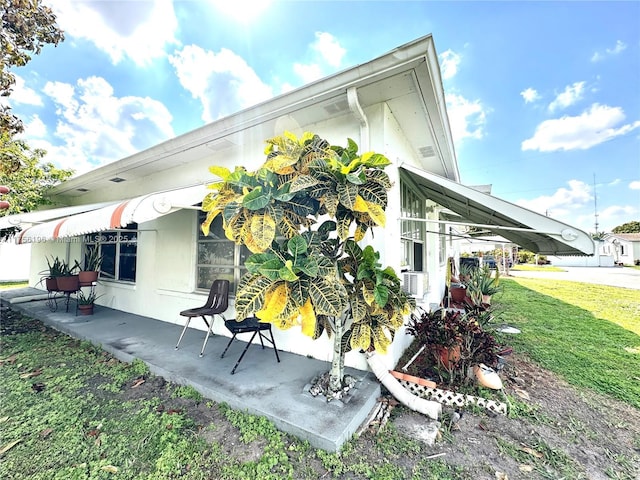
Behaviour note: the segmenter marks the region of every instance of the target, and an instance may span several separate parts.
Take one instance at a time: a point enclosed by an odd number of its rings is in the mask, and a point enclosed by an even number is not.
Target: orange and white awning
[[[13,214],[0,217],[0,229],[41,223],[54,219],[98,209],[118,202],[103,202],[98,203],[63,207]]]
[[[53,241],[59,239],[83,235],[97,232],[122,228],[131,223],[144,223],[165,215],[201,202],[210,191],[204,184],[191,187],[153,193],[111,204],[102,208],[69,216],[28,228],[16,235],[16,243],[20,244]]]

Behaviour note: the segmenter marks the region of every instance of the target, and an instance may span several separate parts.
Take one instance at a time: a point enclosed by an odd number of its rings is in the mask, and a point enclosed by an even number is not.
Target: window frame
[[[126,284],[135,284],[137,277],[138,245],[138,239],[139,233],[138,224],[132,223],[121,229],[109,230],[87,235],[84,236],[83,255],[83,262],[88,249],[97,247],[103,257],[103,261],[99,271],[99,280],[104,281]],[[115,247],[113,254],[113,274],[104,270],[105,266],[105,254],[103,246],[114,245]],[[133,257],[132,269],[132,273],[125,278],[121,278],[126,267],[124,260]],[[132,251],[123,251],[123,246],[127,247],[131,245],[135,247]]]
[[[401,269],[411,271],[422,272],[426,271],[426,256],[427,240],[425,220],[426,220],[426,199],[419,194],[414,190],[405,182],[401,181],[400,186],[400,205],[401,215],[403,219],[400,223],[400,235],[402,250],[402,262]],[[417,220],[403,220],[406,218],[414,218]]]
[[[207,284],[201,284],[200,279],[200,273],[202,268],[223,269],[228,269],[232,271],[232,279],[230,279],[230,288],[229,293],[230,297],[235,297],[235,291],[242,277],[247,271],[243,259],[252,254],[244,245],[239,245],[231,240],[227,239],[222,230],[222,215],[217,216],[210,226],[210,234],[205,238],[200,227],[207,213],[201,210],[196,213],[196,241],[195,264],[194,274],[195,278],[195,290],[199,292],[208,292],[211,286],[211,275],[208,276]],[[201,262],[201,244],[211,244],[214,243],[226,244],[227,247],[232,246],[233,250],[233,259],[231,263],[214,264]],[[218,229],[218,238],[210,238]]]

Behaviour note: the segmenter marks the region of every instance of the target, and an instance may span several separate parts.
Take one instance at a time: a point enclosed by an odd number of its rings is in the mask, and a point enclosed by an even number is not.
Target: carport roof
[[[401,165],[401,174],[407,175],[425,197],[456,213],[471,224],[478,225],[506,238],[520,246],[535,253],[550,255],[593,255],[595,251],[594,242],[588,234],[571,226],[493,196],[481,192],[448,179],[408,165]]]

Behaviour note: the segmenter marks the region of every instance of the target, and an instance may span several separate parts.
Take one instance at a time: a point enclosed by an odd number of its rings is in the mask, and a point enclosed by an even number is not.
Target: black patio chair
[[[266,340],[272,344],[278,364],[280,361],[278,353],[271,327],[271,323],[261,322],[256,317],[250,317],[238,323],[235,319],[229,320],[225,320],[225,325],[229,331],[233,334],[221,356],[223,358],[236,336],[243,333],[253,332],[252,337],[246,345],[241,355],[230,373],[233,375],[255,337],[259,335],[260,340],[263,350],[265,347],[263,340]],[[268,331],[271,338],[269,338],[261,332]]]
[[[211,333],[216,314],[222,317],[223,321],[227,321],[222,314],[228,307],[229,285],[229,280],[215,280],[211,287],[207,301],[204,306],[185,310],[180,312],[181,316],[187,317],[187,320],[182,331],[175,348],[177,350],[190,322],[193,317],[201,317],[204,321],[207,327],[207,331],[200,355],[201,358],[204,353],[208,339]],[[206,316],[211,316],[211,323],[207,320]]]

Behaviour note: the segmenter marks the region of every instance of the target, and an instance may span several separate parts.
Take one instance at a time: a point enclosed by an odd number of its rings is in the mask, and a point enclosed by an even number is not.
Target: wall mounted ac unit
[[[415,297],[421,298],[427,293],[428,289],[428,274],[423,272],[407,272],[402,274],[403,283],[402,287],[404,291]]]

